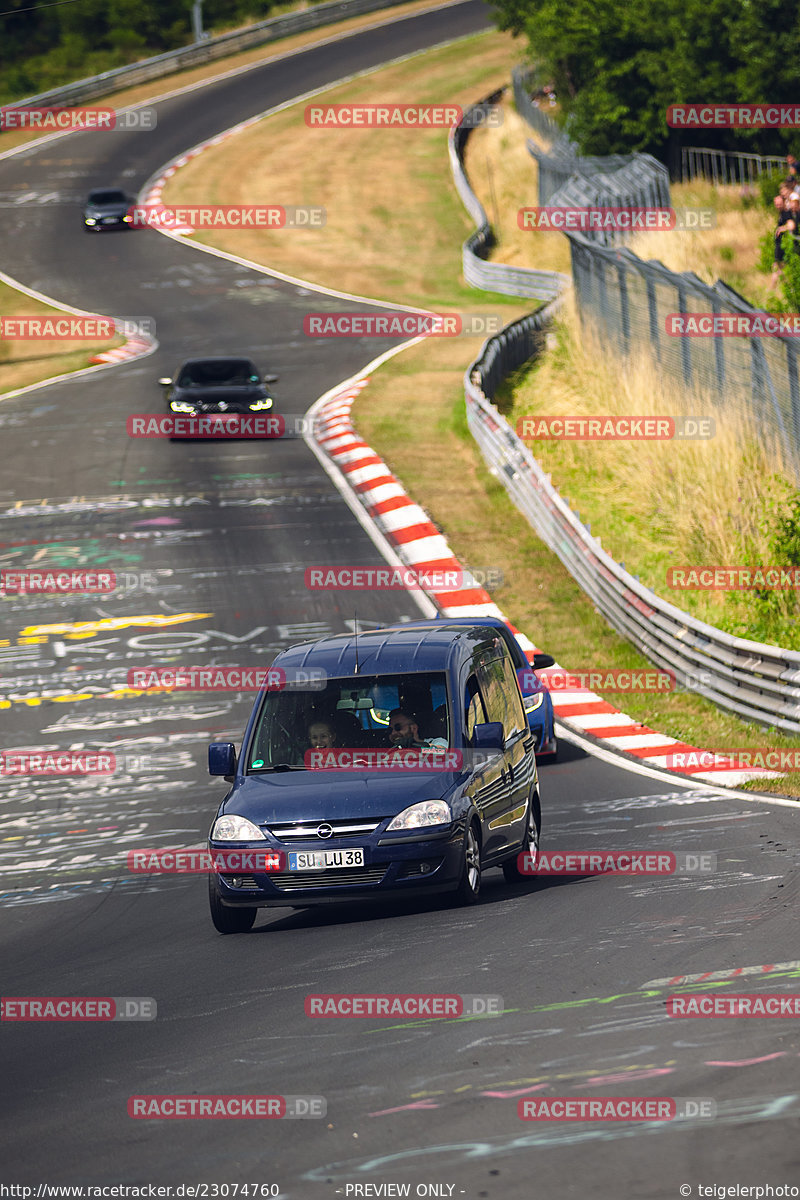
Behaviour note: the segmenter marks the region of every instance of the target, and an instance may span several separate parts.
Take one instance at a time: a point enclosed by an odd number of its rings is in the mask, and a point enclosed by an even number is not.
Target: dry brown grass
[[[673,184],[671,188],[672,208],[695,207],[715,210],[715,224],[713,228],[695,232],[669,231],[636,234],[630,241],[629,248],[642,258],[658,260],[673,271],[693,271],[704,283],[713,284],[720,278],[743,294],[758,307],[767,302],[769,277],[760,270],[758,242],[763,233],[775,226],[771,214],[761,207],[744,207],[739,187],[729,186],[716,187],[698,180],[688,184]]]
[[[62,341],[42,341],[0,338],[0,400],[9,392],[60,374],[71,372],[91,365],[89,359],[98,353],[123,344],[124,338],[119,337],[100,343],[66,343]],[[66,315],[60,310],[54,309],[0,282],[0,309],[4,316],[34,316],[49,315],[57,318]]]
[[[506,98],[501,106],[504,122],[499,126],[480,126],[468,138],[465,162],[468,177],[488,216],[498,242],[491,255],[492,259],[509,265],[570,273],[570,255],[568,240],[558,232],[523,230],[519,227],[517,213],[522,206],[538,205],[538,165],[526,148],[532,132]]]
[[[327,209],[327,222],[322,230],[200,230],[195,239],[319,284],[397,302],[434,305],[453,298],[453,284],[460,276],[460,244],[472,228],[448,177],[446,130],[327,129],[306,127],[302,104],[268,118],[207,152],[174,174],[164,192],[164,203],[260,203],[320,205]],[[510,35],[489,32],[425,54],[325,93],[324,103],[396,102],[469,104],[504,81],[515,56]],[[487,309],[474,294],[464,289],[463,298],[475,309]]]
[[[690,397],[668,376],[660,374],[648,356],[621,360],[580,325],[572,303],[566,302],[559,324],[559,350],[546,356],[514,391],[513,421],[525,415],[692,415],[715,420],[716,435],[710,440],[613,442],[539,441],[531,446],[538,461],[553,475],[553,482],[591,524],[610,554],[642,577],[642,581],[707,621],[731,610],[725,598],[714,592],[668,593],[665,570],[671,566],[770,562],[769,542],[759,522],[772,476],[789,473],[780,443],[766,441],[763,431],[754,432],[751,421],[731,407],[720,410],[703,390],[694,388]]]

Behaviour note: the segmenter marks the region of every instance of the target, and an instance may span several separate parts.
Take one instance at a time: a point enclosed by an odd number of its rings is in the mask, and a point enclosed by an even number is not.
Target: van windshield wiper
[[[255,767],[250,767],[250,773],[259,773],[284,771],[303,770],[308,769],[303,765],[285,763],[278,763],[267,766]]]

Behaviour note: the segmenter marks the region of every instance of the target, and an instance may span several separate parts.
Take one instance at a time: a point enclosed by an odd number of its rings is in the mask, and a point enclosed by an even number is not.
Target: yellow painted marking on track
[[[118,630],[134,627],[163,627],[212,617],[214,613],[193,613],[189,612],[167,616],[163,614],[151,614],[120,618],[107,618],[92,622],[61,623],[57,624],[28,626],[21,631],[20,637],[30,637],[35,635],[60,633],[74,637],[88,637],[100,632]]]

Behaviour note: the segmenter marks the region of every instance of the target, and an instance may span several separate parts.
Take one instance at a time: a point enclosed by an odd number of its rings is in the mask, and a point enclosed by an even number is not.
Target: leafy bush
[[[763,206],[772,211],[774,198],[777,195],[780,184],[784,182],[786,178],[786,172],[782,170],[774,170],[772,171],[763,173],[758,180],[758,186],[761,199]]]

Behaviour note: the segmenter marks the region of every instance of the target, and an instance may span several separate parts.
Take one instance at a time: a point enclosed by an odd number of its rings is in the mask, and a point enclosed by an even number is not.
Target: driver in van
[[[441,738],[424,739],[420,737],[418,724],[414,715],[400,709],[394,709],[389,714],[389,738],[391,745],[397,748],[415,748],[446,749],[448,745],[447,741]]]

